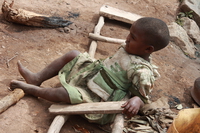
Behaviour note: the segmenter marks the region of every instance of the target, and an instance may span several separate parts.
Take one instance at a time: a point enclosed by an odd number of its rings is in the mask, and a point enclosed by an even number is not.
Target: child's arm
[[[136,115],[141,108],[143,107],[144,103],[140,98],[141,97],[135,96],[131,98],[120,107],[124,108],[123,113],[124,114],[126,114],[128,118],[130,118]]]
[[[133,67],[129,69],[127,75],[128,75],[128,79],[132,81],[132,87],[129,88],[129,90],[131,93],[133,97],[131,98],[124,104],[122,106],[124,109],[123,113],[127,115],[129,118],[137,114],[140,109],[142,108],[144,104],[148,103],[149,96],[148,98],[148,96],[152,89],[153,89],[153,85],[155,80],[153,69],[150,69],[151,66],[145,65],[141,63],[139,64],[133,64]]]

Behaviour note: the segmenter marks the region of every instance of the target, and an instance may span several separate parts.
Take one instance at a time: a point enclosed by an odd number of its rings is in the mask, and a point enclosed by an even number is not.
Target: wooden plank
[[[50,106],[49,111],[50,113],[55,114],[63,114],[67,115],[72,114],[106,114],[121,113],[123,110],[123,108],[121,108],[122,104],[126,102],[124,101],[118,101],[114,102],[102,102],[88,103],[84,103],[72,105],[66,104],[54,104]]]
[[[102,16],[109,17],[107,18],[112,19],[120,21],[131,24],[138,19],[144,17],[133,13],[124,11],[116,8],[111,7],[107,5],[103,5],[100,9],[99,15],[100,14]]]

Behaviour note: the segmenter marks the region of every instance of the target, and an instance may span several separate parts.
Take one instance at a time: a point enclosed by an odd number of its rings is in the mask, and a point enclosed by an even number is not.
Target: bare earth
[[[179,4],[177,0],[109,0],[109,3],[105,0],[16,0],[14,4],[14,8],[20,8],[46,15],[62,17],[73,22],[74,24],[70,26],[72,30],[68,33],[65,33],[63,28],[55,29],[50,29],[30,27],[7,22],[2,18],[2,14],[0,14],[0,82],[0,99],[10,93],[9,86],[9,82],[13,79],[22,79],[18,72],[16,63],[19,59],[23,65],[34,72],[38,71],[52,61],[70,50],[77,49],[82,52],[87,52],[89,48],[91,40],[88,37],[88,33],[92,32],[98,20],[100,7],[104,4],[123,10],[145,16],[157,17],[163,20],[168,24],[174,21],[177,8]],[[190,59],[184,55],[178,47],[173,43],[171,41],[169,46],[163,50],[153,54],[153,61],[155,65],[159,66],[159,71],[162,77],[156,83],[155,88],[151,96],[151,100],[154,101],[161,97],[167,97],[172,108],[180,102],[184,108],[192,107],[193,101],[190,96],[189,91],[195,79],[200,76],[200,59]],[[11,107],[0,115],[0,133],[46,133],[55,116],[48,113],[48,108],[52,103],[42,99],[29,96],[24,96],[18,103]],[[101,35],[121,39],[125,39],[129,32],[130,25],[124,23],[106,19],[106,23],[101,32]],[[72,116],[65,124],[60,133],[74,133],[76,132],[73,127],[77,125],[84,128],[92,133],[105,133],[105,131],[101,130],[98,125],[90,124],[79,116]],[[115,44],[99,42],[95,57],[98,59],[110,56],[116,51],[120,44]],[[42,86],[49,87],[53,87],[57,86],[59,82],[57,77],[43,83]],[[4,0],[0,0],[1,4]]]

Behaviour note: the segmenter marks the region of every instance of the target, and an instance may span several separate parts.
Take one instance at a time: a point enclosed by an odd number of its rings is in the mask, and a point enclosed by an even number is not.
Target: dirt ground
[[[155,17],[162,19],[168,24],[174,21],[179,3],[177,0],[109,0],[109,3],[105,0],[33,0],[15,0],[14,8],[20,8],[35,12],[52,16],[57,16],[62,17],[73,22],[70,33],[65,33],[63,28],[53,29],[30,27],[6,22],[0,13],[0,94],[0,98],[2,98],[11,92],[8,90],[9,82],[13,79],[22,79],[18,72],[16,63],[19,59],[22,64],[35,73],[40,70],[52,61],[70,50],[76,49],[82,52],[87,52],[89,48],[91,40],[88,37],[88,33],[92,32],[98,20],[100,7],[105,4],[123,10],[144,16]],[[195,79],[200,76],[200,59],[190,59],[184,55],[178,47],[171,41],[169,46],[161,51],[157,52],[153,54],[153,63],[159,67],[161,78],[156,82],[155,87],[151,95],[151,100],[154,101],[161,97],[167,97],[169,104],[172,108],[180,102],[184,108],[190,108],[194,102],[191,98],[189,91]],[[0,115],[0,133],[46,133],[55,116],[51,114],[49,114],[48,109],[52,103],[42,99],[29,96],[24,96],[18,103],[11,107]],[[122,39],[125,39],[129,32],[130,25],[112,20],[106,19],[106,23],[101,32],[101,35],[111,37]],[[98,125],[89,123],[79,116],[71,116],[62,128],[61,133],[74,133],[76,132],[73,127],[77,125],[86,129],[92,133],[106,133]],[[115,44],[100,42],[98,42],[98,47],[95,56],[96,59],[105,58],[112,55],[116,51],[120,44]],[[59,83],[58,76],[43,83],[42,86],[49,87],[54,87]],[[0,0],[1,4],[4,0]]]

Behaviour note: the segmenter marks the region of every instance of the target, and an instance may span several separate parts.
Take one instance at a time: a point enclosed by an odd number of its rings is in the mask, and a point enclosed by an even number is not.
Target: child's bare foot
[[[64,87],[52,88],[42,88],[38,86],[26,83],[22,81],[14,80],[13,79],[10,83],[10,89],[13,90],[17,88],[18,88],[23,90],[25,94],[29,94],[35,96],[35,97],[39,97],[53,102],[62,102],[71,103],[70,100],[68,92],[66,91]]]
[[[18,68],[18,69],[20,73],[25,80],[28,84],[31,84],[39,86],[42,84],[39,82],[39,77],[37,77],[37,75],[26,68],[20,63],[20,61],[17,62]]]
[[[26,94],[31,94],[34,95],[32,94],[34,89],[38,89],[38,86],[33,85],[25,83],[25,82],[20,81],[16,80],[12,80],[10,83],[10,89],[13,90],[17,88],[19,88],[23,90]]]

